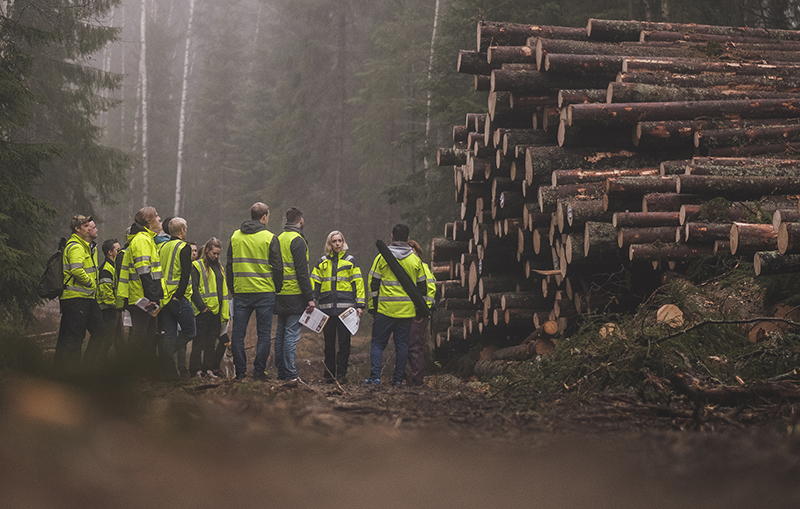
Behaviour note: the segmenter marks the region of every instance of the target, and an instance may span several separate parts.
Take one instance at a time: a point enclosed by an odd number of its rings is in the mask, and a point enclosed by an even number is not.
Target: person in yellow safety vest
[[[336,379],[343,383],[346,377],[350,353],[351,333],[338,317],[343,311],[354,306],[359,317],[366,305],[363,277],[354,257],[348,253],[348,246],[342,233],[338,231],[331,231],[327,237],[324,249],[325,255],[318,262],[310,275],[318,308],[330,316],[323,329],[325,366],[322,382],[331,383]],[[336,348],[338,334],[339,351],[337,355]]]
[[[304,224],[303,212],[299,208],[293,207],[286,211],[286,223],[283,231],[278,237],[283,265],[283,287],[277,295],[275,309],[277,317],[277,326],[275,338],[275,362],[279,380],[294,382],[300,381],[295,365],[295,356],[296,346],[300,338],[300,318],[304,311],[313,311],[315,305],[308,267],[309,255],[308,244],[302,232]]]
[[[379,386],[381,373],[383,352],[388,344],[389,336],[393,337],[395,348],[395,366],[392,382],[393,386],[401,386],[406,366],[408,353],[408,340],[412,322],[417,312],[413,301],[387,263],[383,256],[379,254],[375,259],[369,272],[368,284],[370,291],[368,296],[369,312],[374,315],[370,353],[371,369],[370,378],[364,382],[364,386]],[[422,261],[413,251],[408,243],[409,229],[406,224],[396,224],[392,231],[392,242],[388,247],[403,269],[416,284],[417,290],[424,296],[429,307],[433,305],[434,293],[428,289]]]
[[[409,335],[408,362],[410,370],[409,385],[414,386],[422,386],[424,382],[423,370],[424,372],[424,343],[425,333],[429,320],[425,317],[415,317],[412,322]],[[436,288],[435,279],[430,268],[427,263],[423,262],[423,267],[426,278],[426,285],[427,293],[426,298],[436,293]],[[424,252],[418,242],[409,239],[408,243],[418,257],[422,258]]]
[[[192,263],[192,302],[194,306],[197,334],[194,340],[188,369],[199,378],[204,378],[214,382],[218,377],[219,367],[226,348],[225,343],[221,340],[216,344],[223,328],[227,328],[229,317],[228,292],[223,271],[219,261],[222,245],[217,238],[213,237],[206,242],[202,250],[202,257]]]
[[[229,292],[233,297],[233,311],[231,345],[235,365],[236,378],[240,380],[245,378],[247,365],[244,342],[248,323],[251,315],[255,311],[258,337],[254,365],[254,379],[259,380],[267,380],[266,365],[270,349],[272,320],[277,292],[281,290],[283,282],[283,268],[278,238],[265,228],[269,221],[269,207],[260,201],[252,206],[250,211],[251,219],[243,222],[240,228],[233,233],[227,252],[226,269],[226,281]]]
[[[150,313],[155,313],[163,297],[161,262],[153,239],[161,227],[161,219],[154,207],[146,206],[137,212],[127,237],[129,246],[124,255],[118,283],[118,297],[122,298],[131,318],[129,345],[136,349],[135,353],[146,358],[155,358],[158,327],[157,319]],[[136,304],[142,299],[149,301],[143,309]]]
[[[97,227],[91,216],[79,215],[72,216],[70,223],[71,236],[63,250],[63,275],[64,289],[60,299],[61,322],[55,351],[54,362],[66,367],[75,368],[80,364],[82,344],[87,331],[91,334],[87,347],[87,360],[92,359],[92,352],[99,349],[104,340],[104,326],[102,312],[97,302],[98,276],[99,275],[95,240],[98,235]]]
[[[117,238],[104,240],[102,247],[104,258],[99,275],[99,287],[98,302],[102,311],[105,327],[105,339],[102,346],[98,352],[98,360],[105,361],[108,357],[108,353],[113,343],[115,350],[115,355],[120,356],[122,348],[122,311],[116,307],[116,279],[115,260],[121,248]]]
[[[178,374],[182,377],[187,377],[189,372],[186,366],[186,345],[195,338],[196,330],[194,309],[190,300],[192,294],[191,277],[192,264],[191,247],[185,240],[187,232],[187,221],[180,217],[173,217],[164,230],[169,232],[170,240],[162,244],[160,250],[160,257],[163,275],[162,279],[164,290],[163,308],[160,315],[163,333],[162,340],[162,351],[168,378]]]

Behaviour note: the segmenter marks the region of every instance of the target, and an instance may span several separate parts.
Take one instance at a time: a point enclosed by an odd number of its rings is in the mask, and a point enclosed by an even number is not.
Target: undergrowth
[[[710,258],[692,263],[684,278],[674,279],[660,288],[633,313],[620,315],[604,314],[582,317],[580,327],[558,338],[554,354],[525,362],[512,371],[489,381],[494,389],[508,395],[528,395],[534,404],[537,396],[591,398],[604,393],[631,393],[652,402],[667,397],[652,389],[653,376],[660,379],[678,371],[688,370],[713,382],[730,385],[767,380],[790,372],[800,364],[800,334],[788,333],[773,336],[758,345],[747,340],[747,325],[732,323],[712,323],[751,319],[755,316],[765,316],[763,303],[785,302],[798,298],[798,278],[781,277],[757,279],[753,276],[752,264],[739,263],[733,258]],[[683,311],[684,324],[676,327],[655,322],[656,311],[662,304],[674,304]],[[745,300],[749,297],[757,298],[759,306],[747,309]]]

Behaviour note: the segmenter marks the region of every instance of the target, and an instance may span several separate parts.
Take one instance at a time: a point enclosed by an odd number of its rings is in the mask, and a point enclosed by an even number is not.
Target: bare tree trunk
[[[146,26],[147,0],[142,0],[141,5],[140,28],[140,38],[139,80],[141,116],[141,146],[142,168],[143,181],[142,190],[143,206],[146,206],[148,201],[148,182],[149,184],[148,167],[147,132],[147,77],[146,54]]]
[[[184,58],[182,88],[179,122],[179,134],[177,154],[177,165],[174,208],[173,216],[179,216],[181,204],[181,184],[184,149],[186,108],[188,84],[191,41],[195,0],[190,0],[189,5],[189,17],[187,29]]]
[[[342,217],[342,179],[345,163],[345,142],[347,89],[346,85],[347,75],[346,67],[347,51],[347,11],[349,7],[349,2],[341,2],[338,6],[336,63],[334,69],[334,82],[336,86],[334,132],[338,134],[334,136],[333,187],[333,223],[340,226]]]
[[[435,52],[435,41],[438,23],[440,0],[436,0],[432,32],[427,81],[430,86]],[[432,93],[430,88],[427,93],[426,116],[426,124],[425,139],[426,149],[424,159],[424,167],[426,171],[429,168],[428,155],[427,155],[430,144],[429,135],[430,135],[431,119],[431,103]]]

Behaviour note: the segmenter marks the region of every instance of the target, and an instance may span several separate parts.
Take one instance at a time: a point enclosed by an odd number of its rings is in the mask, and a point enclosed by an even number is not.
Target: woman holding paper
[[[325,254],[319,261],[310,276],[319,309],[331,317],[323,328],[324,340],[325,369],[322,382],[331,383],[336,379],[343,383],[346,376],[350,352],[351,331],[346,324],[357,330],[357,320],[352,320],[353,316],[360,317],[366,302],[363,278],[355,259],[347,253],[348,247],[342,233],[338,231],[332,231],[327,237],[324,249]],[[336,350],[337,337],[339,347],[338,354]]]

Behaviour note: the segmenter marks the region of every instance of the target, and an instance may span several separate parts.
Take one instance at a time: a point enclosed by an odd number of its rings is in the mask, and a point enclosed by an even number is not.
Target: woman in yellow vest
[[[363,278],[361,272],[353,256],[347,253],[348,246],[341,232],[333,230],[327,237],[324,249],[325,255],[318,262],[310,275],[318,308],[330,316],[323,330],[324,340],[325,371],[323,375],[323,382],[332,383],[335,378],[344,383],[348,366],[350,351],[351,333],[337,316],[352,306],[360,317],[366,302]],[[335,349],[338,335],[339,350],[338,355]]]
[[[118,296],[122,298],[131,317],[130,345],[139,354],[150,358],[155,357],[158,327],[157,319],[153,316],[163,297],[161,262],[153,239],[161,228],[161,219],[154,207],[147,206],[139,210],[127,236],[129,245],[124,255],[118,283]],[[141,298],[146,298],[149,302],[143,309],[136,305]]]
[[[202,249],[202,256],[192,264],[192,302],[195,310],[196,332],[189,363],[189,371],[199,378],[206,378],[211,381],[217,379],[220,363],[226,347],[222,340],[217,344],[223,324],[227,325],[229,318],[228,291],[223,270],[219,261],[222,245],[219,239],[211,237]]]
[[[410,372],[409,385],[414,386],[421,386],[424,382],[424,345],[425,331],[429,322],[428,318],[422,317],[415,317],[412,322],[409,335],[408,356],[408,361]],[[435,279],[430,268],[427,263],[423,262],[422,264],[426,279],[426,289],[427,287],[426,300],[431,304],[430,300],[431,295],[435,295],[436,290]],[[418,257],[422,259],[424,253],[419,243],[413,240],[409,240],[408,243]]]

